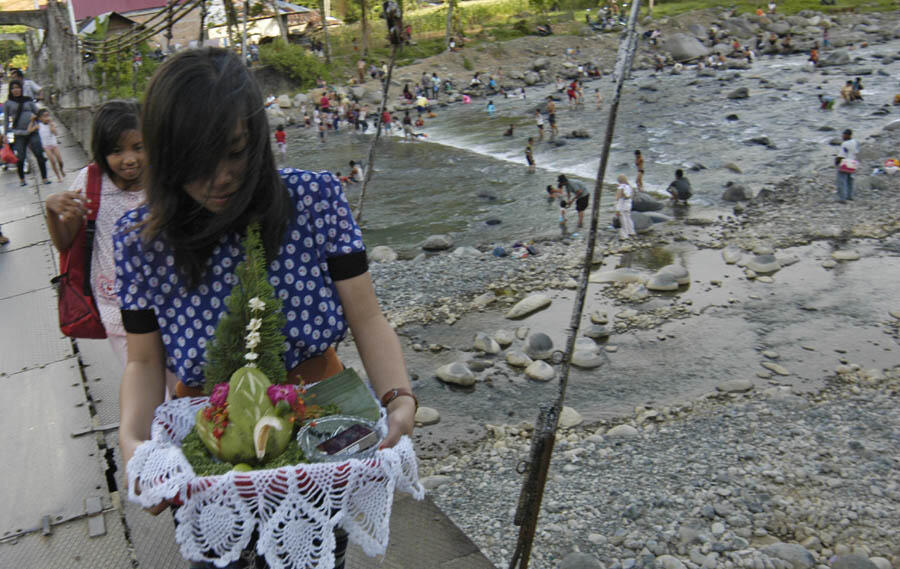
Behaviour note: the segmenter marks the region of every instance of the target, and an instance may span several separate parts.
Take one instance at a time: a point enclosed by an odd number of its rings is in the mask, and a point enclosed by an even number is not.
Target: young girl
[[[145,204],[121,218],[114,240],[118,288],[128,348],[128,363],[121,383],[119,443],[125,465],[142,442],[149,439],[154,410],[163,400],[166,366],[178,374],[180,394],[196,393],[204,381],[205,352],[236,279],[234,269],[243,258],[241,240],[250,221],[259,221],[269,265],[269,279],[283,303],[286,342],[285,365],[294,380],[313,380],[307,366],[320,365],[324,371],[341,367],[333,348],[350,330],[375,393],[387,410],[389,431],[381,446],[390,448],[413,429],[416,407],[398,338],[378,306],[368,269],[365,245],[339,181],[330,173],[276,168],[259,88],[239,56],[226,49],[208,48],[182,51],[163,62],[147,88],[142,121],[148,156]],[[342,568],[346,535],[338,541],[336,568]],[[252,540],[244,554],[254,556]]]
[[[281,154],[282,159],[286,159],[286,134],[283,125],[279,124],[276,128],[274,135],[276,142],[276,144]]]
[[[91,263],[91,280],[93,295],[112,348],[124,366],[126,359],[126,340],[116,293],[116,278],[112,236],[115,223],[125,212],[138,206],[144,199],[142,179],[145,159],[142,133],[139,129],[139,105],[133,101],[112,100],[103,104],[95,115],[92,127],[91,146],[93,161],[101,170],[100,200],[96,221]],[[69,191],[49,195],[46,202],[48,227],[53,244],[61,252],[71,247],[88,211],[98,206],[87,202],[86,189],[88,178],[88,167],[84,167],[77,175]],[[174,375],[170,382],[174,388]]]
[[[58,135],[55,124],[51,119],[49,110],[45,108],[40,110],[37,115],[38,123],[38,130],[43,148],[48,157],[54,172],[57,176],[59,182],[63,182],[64,176],[63,161],[59,150],[57,137]]]
[[[619,219],[620,224],[619,235],[620,239],[626,239],[632,236],[636,236],[636,233],[631,215],[633,191],[625,175],[619,175],[616,197],[616,214]]]

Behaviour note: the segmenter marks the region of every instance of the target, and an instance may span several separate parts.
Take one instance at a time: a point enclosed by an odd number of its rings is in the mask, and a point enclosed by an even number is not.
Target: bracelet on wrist
[[[403,396],[412,398],[415,404],[416,411],[418,408],[418,399],[409,389],[403,388],[394,388],[387,391],[381,398],[381,405],[386,408],[387,408],[389,404],[399,397]]]

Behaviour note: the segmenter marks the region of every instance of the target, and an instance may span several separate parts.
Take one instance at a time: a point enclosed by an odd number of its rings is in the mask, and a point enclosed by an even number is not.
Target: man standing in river
[[[842,135],[843,141],[840,148],[839,154],[835,159],[835,163],[837,167],[837,189],[838,199],[840,203],[845,203],[853,200],[853,175],[858,167],[857,155],[859,150],[858,144],[852,137],[852,129],[845,129]]]

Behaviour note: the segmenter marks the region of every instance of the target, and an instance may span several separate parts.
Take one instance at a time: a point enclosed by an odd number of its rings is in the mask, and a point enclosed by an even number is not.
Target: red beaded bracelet
[[[418,399],[409,389],[403,388],[394,388],[389,390],[382,396],[381,401],[382,406],[386,408],[389,404],[397,398],[403,396],[411,397],[415,403],[416,411],[418,408]]]

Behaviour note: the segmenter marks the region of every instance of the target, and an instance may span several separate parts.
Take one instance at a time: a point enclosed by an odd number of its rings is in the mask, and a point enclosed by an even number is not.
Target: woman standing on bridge
[[[142,124],[147,151],[146,203],[122,217],[114,240],[119,295],[127,338],[127,364],[121,386],[120,448],[126,465],[138,445],[149,438],[155,408],[163,402],[166,366],[179,375],[179,395],[195,394],[204,381],[205,353],[235,281],[234,268],[243,257],[241,240],[250,222],[259,220],[268,260],[269,281],[283,302],[286,341],[285,366],[295,380],[313,381],[327,377],[342,369],[333,348],[351,330],[373,388],[387,410],[389,431],[381,446],[390,448],[413,429],[417,400],[412,393],[399,341],[377,304],[359,227],[353,219],[339,180],[330,173],[276,168],[263,101],[258,86],[238,56],[225,49],[209,48],[181,52],[164,62],[150,82],[143,107]],[[342,568],[347,533],[336,531],[335,568]],[[254,556],[252,542],[245,554]],[[264,566],[259,558],[250,567]]]
[[[47,169],[37,125],[36,118],[38,110],[36,103],[30,97],[23,95],[23,83],[18,79],[13,79],[9,84],[9,90],[8,99],[4,106],[4,123],[3,127],[4,135],[11,132],[15,135],[14,144],[15,153],[18,158],[17,171],[21,186],[26,186],[24,167],[27,149],[31,148],[32,153],[38,162],[43,184],[51,184],[47,177]]]

